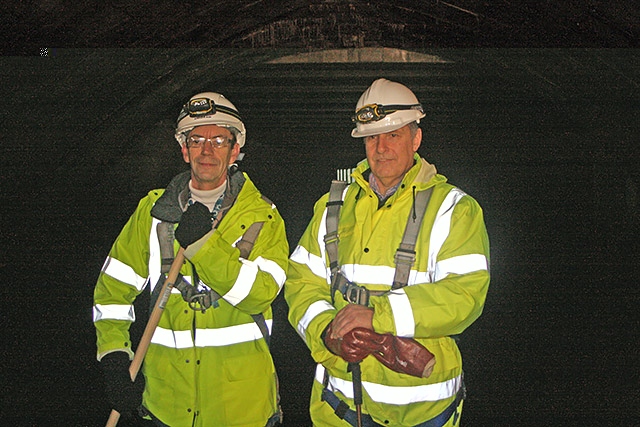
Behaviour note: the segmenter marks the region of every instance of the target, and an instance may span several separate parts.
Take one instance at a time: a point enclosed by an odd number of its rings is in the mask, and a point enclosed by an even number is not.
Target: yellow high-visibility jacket
[[[461,333],[479,317],[483,308],[489,283],[489,243],[481,208],[473,198],[446,182],[446,178],[436,173],[435,167],[416,154],[414,166],[406,173],[396,193],[378,209],[378,199],[365,178],[370,173],[367,161],[362,161],[352,175],[354,180],[345,191],[338,229],[339,237],[338,253],[340,270],[347,279],[371,290],[390,292],[370,298],[369,306],[374,308],[373,327],[376,332],[414,338],[435,354],[436,364],[430,378],[423,379],[391,371],[370,355],[361,362],[363,389],[362,411],[382,425],[413,426],[437,416],[451,403],[462,386],[462,364],[460,352],[452,336]],[[353,386],[346,361],[328,351],[320,335],[342,307],[348,304],[337,291],[332,305],[330,286],[330,269],[323,239],[326,232],[327,193],[315,205],[313,218],[291,256],[285,288],[285,297],[289,307],[289,321],[308,346],[317,365],[310,410],[314,425],[331,426],[349,425],[338,418],[328,404],[320,399],[325,370],[328,371],[328,388],[353,409]],[[415,192],[434,187],[423,221],[415,249],[416,257],[407,286],[391,291],[395,270],[394,255],[400,244],[408,218],[412,211]]]
[[[237,191],[237,199],[215,230],[185,252],[187,259],[180,272],[193,285],[193,265],[201,282],[222,296],[217,305],[202,312],[191,309],[177,289],[173,289],[154,335],[143,365],[146,385],[142,404],[156,417],[171,427],[212,426],[264,427],[269,418],[278,412],[277,380],[274,364],[265,338],[251,316],[262,312],[270,331],[272,326],[271,304],[284,284],[289,252],[284,223],[275,206],[265,201],[250,179],[243,172],[230,176],[228,191]],[[152,292],[154,286],[161,286],[161,257],[156,229],[160,221],[151,214],[154,205],[162,205],[179,218],[188,194],[189,171],[177,176],[166,190],[154,190],[143,198],[117,238],[100,273],[94,294],[94,321],[97,332],[97,354],[99,361],[105,354],[115,351],[124,351],[133,355],[128,329],[135,318],[133,302],[146,286]],[[255,221],[264,223],[248,259],[241,258],[235,244]],[[179,249],[178,242],[174,242],[174,253]]]

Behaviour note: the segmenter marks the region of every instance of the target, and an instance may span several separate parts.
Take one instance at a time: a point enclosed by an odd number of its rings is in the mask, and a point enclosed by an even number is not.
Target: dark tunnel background
[[[182,103],[197,91],[212,90],[225,94],[239,109],[249,130],[242,168],[278,207],[285,220],[292,251],[311,216],[314,201],[326,192],[337,168],[353,167],[365,154],[361,145],[350,137],[350,114],[361,92],[378,76],[402,82],[414,90],[428,114],[421,124],[424,136],[420,152],[455,184],[477,199],[483,208],[491,242],[492,280],[484,313],[460,338],[469,393],[462,420],[465,426],[628,425],[639,424],[638,319],[639,194],[640,51],[633,49],[412,49],[408,62],[344,62],[320,62],[306,49],[50,49],[45,56],[0,57],[3,136],[0,200],[2,204],[2,256],[0,260],[4,296],[0,301],[3,342],[1,353],[0,424],[19,426],[69,425],[84,426],[104,425],[109,412],[96,359],[91,310],[93,285],[113,240],[141,198],[151,189],[165,186],[173,175],[185,169],[173,136],[173,124]],[[276,301],[273,352],[279,372],[286,426],[310,425],[307,408],[314,365],[304,345],[286,320],[286,305],[281,295]],[[297,53],[303,62],[281,60]],[[142,320],[134,325],[134,333],[141,334]],[[138,302],[138,313],[142,317],[144,301]]]

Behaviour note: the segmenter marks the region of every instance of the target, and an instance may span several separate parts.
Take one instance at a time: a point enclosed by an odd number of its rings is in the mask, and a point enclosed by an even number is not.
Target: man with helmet
[[[285,293],[289,309],[289,320],[310,349],[312,357],[318,363],[312,389],[310,412],[314,425],[331,426],[414,426],[433,427],[458,426],[465,392],[461,359],[455,338],[481,315],[489,283],[489,244],[481,208],[473,198],[451,184],[417,153],[423,135],[418,123],[425,115],[417,97],[405,85],[378,78],[361,96],[356,106],[352,136],[364,140],[366,157],[351,174],[353,182],[349,184],[334,181],[331,191],[316,203],[313,217],[290,258]]]
[[[281,416],[275,368],[268,345],[272,322],[271,304],[284,284],[289,252],[284,223],[275,206],[263,197],[246,174],[238,171],[235,163],[246,140],[245,127],[234,105],[221,94],[206,92],[193,96],[183,108],[178,118],[175,136],[180,145],[183,158],[191,169],[176,176],[165,189],[152,190],[143,198],[115,241],[99,276],[94,294],[93,318],[97,332],[97,357],[103,368],[107,393],[113,408],[126,417],[138,408],[139,414],[161,426],[265,426],[278,424]],[[146,288],[155,302],[168,269],[180,247],[184,249],[185,261],[167,302],[144,359],[143,372],[133,384],[129,376],[129,365],[134,353],[128,330],[135,317],[133,301]]]

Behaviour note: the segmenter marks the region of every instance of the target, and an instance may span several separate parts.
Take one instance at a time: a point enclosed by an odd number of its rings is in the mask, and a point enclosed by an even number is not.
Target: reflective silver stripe
[[[361,284],[385,284],[391,286],[395,271],[395,267],[375,265],[347,264],[341,266],[341,271],[348,280]],[[328,270],[321,258],[309,253],[303,246],[297,246],[290,258],[293,261],[305,265],[317,276],[325,278]],[[429,272],[424,272],[411,270],[409,278],[408,285],[431,283]],[[438,268],[436,263],[436,269]]]
[[[255,281],[258,271],[258,266],[253,262],[240,258],[240,262],[243,264],[240,269],[239,273],[234,284],[230,290],[224,295],[222,297],[233,306],[235,306],[245,299],[250,292]]]
[[[410,403],[423,402],[433,402],[450,398],[456,395],[462,385],[462,375],[443,382],[431,384],[415,386],[390,386],[364,381],[362,383],[363,387],[371,399],[376,402],[384,404],[397,405],[406,405]],[[333,376],[329,375],[328,390],[341,392],[345,397],[353,399],[353,382],[337,378]],[[321,383],[323,382],[325,369],[320,363],[316,367],[315,380]]]
[[[345,264],[341,266],[341,271],[346,278],[351,281],[360,284],[385,284],[390,286],[392,285],[395,271],[395,267],[379,265],[346,264]]]
[[[441,249],[449,234],[451,225],[451,218],[454,208],[466,193],[457,188],[452,188],[440,206],[431,231],[429,252],[428,267],[431,279],[430,282],[436,281],[436,269],[437,257]]]
[[[167,347],[178,349],[190,348],[194,346],[191,331],[188,330],[184,331],[175,331],[157,326],[151,339],[151,343],[161,345]]]
[[[209,329],[198,328],[195,332],[196,339],[194,344],[191,330],[181,331],[174,331],[158,326],[155,331],[151,341],[154,344],[160,345],[171,348],[180,349],[195,347],[217,347],[226,346],[251,341],[259,340],[264,338],[259,328],[255,322],[244,324],[236,325],[223,328]],[[267,319],[266,323],[271,334],[273,319]]]
[[[257,264],[259,269],[271,275],[278,286],[281,289],[284,284],[286,280],[286,273],[284,269],[274,261],[258,256],[254,262]]]
[[[211,347],[226,346],[239,343],[263,339],[263,335],[255,322],[245,324],[237,325],[222,328],[210,329],[196,329],[196,341],[195,345],[198,347]],[[270,333],[272,326],[272,320],[267,318],[266,323]]]
[[[106,304],[96,304],[93,308],[93,321],[96,322],[102,320],[124,320],[134,322],[135,320],[135,311],[133,305]]]
[[[118,260],[109,256],[106,260],[102,268],[102,272],[115,279],[134,287],[140,292],[143,288],[147,279],[140,276],[129,266]]]
[[[326,266],[322,257],[314,255],[307,251],[307,249],[302,246],[298,245],[292,254],[290,258],[291,260],[300,264],[306,265],[311,271],[315,275],[324,279],[329,283],[328,277],[330,276],[329,270]]]
[[[361,284],[384,284],[392,287],[395,271],[395,267],[376,265],[346,264],[341,267],[341,273],[349,280]],[[427,272],[420,272],[412,269],[409,276],[408,285],[420,284],[429,282],[429,276]]]
[[[488,263],[485,255],[479,254],[470,254],[468,255],[456,256],[436,263],[435,276],[436,281],[444,279],[450,274],[457,274],[462,275],[481,270],[488,270]]]
[[[244,300],[249,294],[255,282],[257,275],[260,270],[270,274],[280,289],[286,278],[286,274],[282,268],[275,262],[259,256],[254,262],[243,258],[238,258],[242,264],[238,276],[232,288],[226,294],[221,297],[234,306],[235,306]]]
[[[392,310],[397,336],[408,337],[415,337],[415,324],[413,312],[409,299],[403,287],[397,290],[391,291],[388,295],[388,300]]]
[[[301,338],[306,342],[306,331],[310,323],[316,316],[325,311],[329,310],[333,310],[334,308],[329,302],[322,300],[313,303],[308,307],[305,313],[300,320],[297,326],[297,331]]]

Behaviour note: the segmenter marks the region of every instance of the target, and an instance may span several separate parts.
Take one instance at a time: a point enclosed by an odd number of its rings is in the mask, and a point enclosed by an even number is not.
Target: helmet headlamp
[[[352,118],[352,122],[365,124],[374,121],[379,121],[388,115],[401,110],[416,110],[423,114],[424,112],[421,104],[403,105],[392,105],[368,104],[358,109]]]
[[[239,113],[235,110],[227,107],[223,105],[217,104],[211,99],[207,98],[194,98],[184,105],[177,121],[179,123],[184,118],[188,116],[194,118],[205,116],[210,116],[215,114],[218,112],[227,114],[241,120]]]

